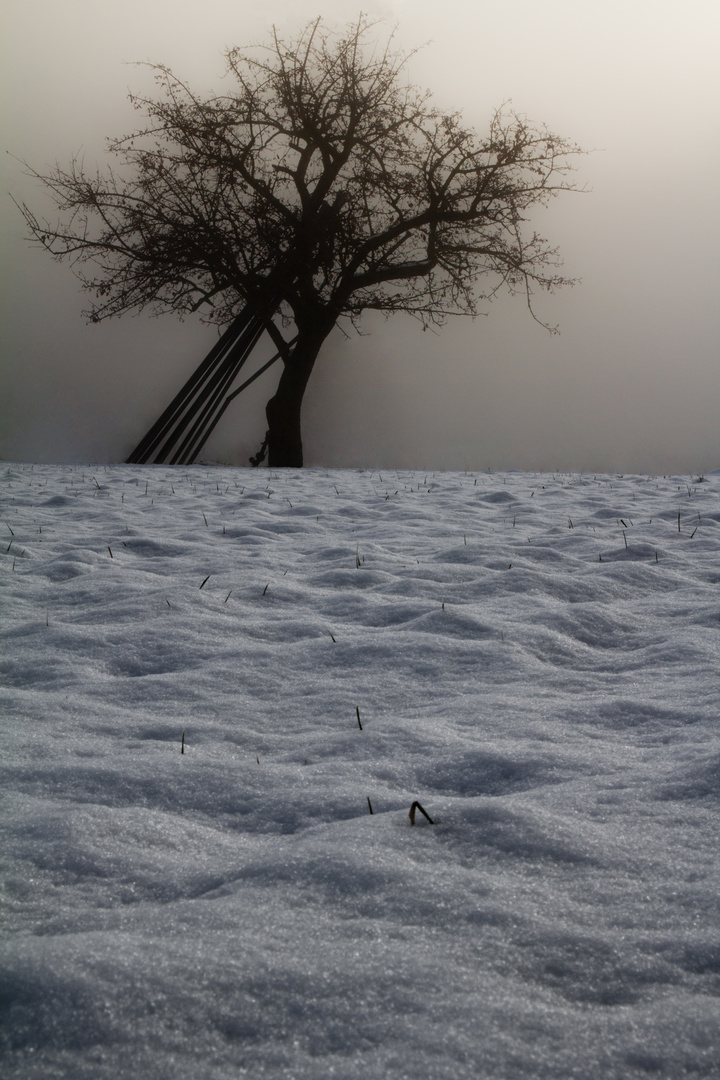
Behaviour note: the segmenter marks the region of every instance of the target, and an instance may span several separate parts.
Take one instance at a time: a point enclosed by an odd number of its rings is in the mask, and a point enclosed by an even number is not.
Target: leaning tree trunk
[[[286,362],[275,394],[266,407],[268,426],[268,467],[282,467],[301,468],[303,464],[303,452],[301,432],[301,406],[309,378],[328,329],[324,333],[320,331],[300,333],[291,355]]]

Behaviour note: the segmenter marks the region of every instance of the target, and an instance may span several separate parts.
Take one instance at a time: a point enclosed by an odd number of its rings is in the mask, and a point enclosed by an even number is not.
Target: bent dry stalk
[[[415,818],[416,810],[420,811],[430,824],[434,824],[433,820],[418,801],[416,800],[411,805],[409,813],[411,827],[415,825]]]

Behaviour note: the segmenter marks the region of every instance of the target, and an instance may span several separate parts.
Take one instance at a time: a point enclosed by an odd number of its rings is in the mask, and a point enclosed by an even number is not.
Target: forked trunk
[[[303,467],[303,452],[301,430],[301,408],[305,389],[322,344],[328,333],[300,334],[290,358],[285,364],[275,395],[271,398],[266,407],[268,426],[268,467],[282,467],[299,468]]]

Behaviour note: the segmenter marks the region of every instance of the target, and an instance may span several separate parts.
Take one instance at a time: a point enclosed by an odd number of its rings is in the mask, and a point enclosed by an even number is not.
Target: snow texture
[[[304,1080],[463,1080],[692,1078],[720,1076],[720,975],[719,866],[720,477],[601,476],[4,465],[1,523],[4,843],[1,1039],[5,1080],[223,1080],[240,1077]],[[407,814],[417,799],[435,823]]]

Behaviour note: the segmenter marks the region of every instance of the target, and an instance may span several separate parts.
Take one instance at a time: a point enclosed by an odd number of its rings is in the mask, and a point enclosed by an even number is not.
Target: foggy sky
[[[346,339],[338,333],[326,343],[306,394],[303,428],[307,464],[433,468],[514,468],[604,471],[691,472],[720,467],[719,232],[720,13],[715,0],[507,0],[501,4],[471,0],[366,0],[360,5],[334,0],[304,4],[271,0],[261,13],[241,0],[62,0],[4,0],[2,148],[40,168],[83,151],[87,165],[103,159],[104,137],[132,130],[140,120],[126,101],[127,90],[151,90],[151,73],[131,61],[165,62],[202,92],[221,88],[223,47],[264,40],[272,22],[289,34],[318,13],[341,25],[363,11],[397,25],[402,49],[430,42],[410,63],[412,81],[431,88],[440,107],[463,109],[467,121],[483,132],[494,108],[510,98],[514,108],[594,152],[578,161],[578,182],[591,192],[565,195],[534,220],[537,228],[563,250],[565,275],[583,279],[580,286],[538,299],[538,314],[562,330],[554,338],[532,321],[521,298],[496,300],[478,320],[453,320],[437,335],[405,318],[367,320],[365,337]],[[2,403],[0,457],[28,461],[122,461],[213,343],[216,331],[195,321],[137,316],[87,327],[79,314],[85,302],[70,268],[27,246],[21,221],[5,191],[43,210],[43,195],[8,154],[2,156]],[[201,456],[243,465],[265,431],[263,408],[278,375],[272,370],[231,407]]]

